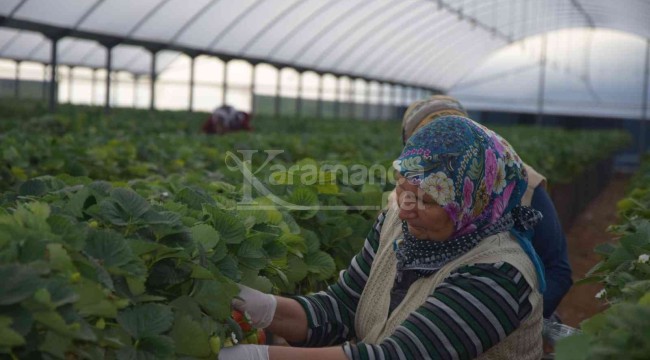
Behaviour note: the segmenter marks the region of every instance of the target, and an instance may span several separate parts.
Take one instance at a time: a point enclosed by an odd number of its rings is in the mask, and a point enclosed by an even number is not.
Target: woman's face
[[[434,201],[432,197],[417,186],[409,183],[404,177],[397,175],[397,183],[396,192],[398,204],[400,208],[399,218],[407,222],[409,231],[414,236],[419,239],[426,240],[441,241],[448,240],[454,232],[454,225],[451,219],[445,210]]]

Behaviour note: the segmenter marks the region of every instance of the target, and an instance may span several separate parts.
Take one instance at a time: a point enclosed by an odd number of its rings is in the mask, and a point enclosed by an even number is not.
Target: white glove
[[[250,316],[252,325],[257,328],[266,328],[271,324],[276,310],[277,302],[276,298],[272,295],[263,293],[257,290],[239,284],[240,292],[237,298],[233,299],[232,304],[233,308],[246,313]]]
[[[269,353],[267,345],[235,345],[235,346],[224,348],[219,351],[218,360],[269,360]]]

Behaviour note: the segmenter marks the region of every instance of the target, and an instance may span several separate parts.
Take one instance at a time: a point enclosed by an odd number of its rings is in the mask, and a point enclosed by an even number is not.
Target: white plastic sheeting
[[[607,30],[572,29],[547,33],[547,62],[543,89],[544,97],[540,108],[540,72],[539,55],[542,44],[541,36],[530,38],[524,43],[513,44],[490,55],[488,59],[451,88],[450,93],[458,98],[470,109],[515,112],[542,112],[550,114],[568,114],[588,116],[639,119],[643,116],[643,95],[645,60],[648,45],[646,40],[622,32]]]
[[[0,57],[49,63],[51,41],[38,31],[62,37],[58,50],[60,64],[98,68],[105,67],[105,48],[95,40],[113,41],[118,44],[113,50],[113,69],[146,75],[150,73],[151,53],[146,47],[155,50],[164,49],[242,59],[301,69],[455,92],[464,98],[477,97],[478,85],[468,94],[457,85],[474,77],[483,78],[498,70],[486,61],[495,51],[537,35],[560,29],[579,28],[604,28],[622,31],[647,40],[650,36],[650,0],[309,0],[1,0],[0,6]],[[537,81],[533,75],[502,82],[519,96],[522,88],[537,89]],[[179,54],[166,50],[157,57],[157,72],[163,71]],[[589,96],[573,104],[597,101],[591,93],[599,91],[582,86]],[[560,82],[574,93],[581,87],[572,81]],[[607,80],[598,81],[594,78],[589,86],[609,86]],[[546,92],[553,90],[553,70],[549,70],[550,81]],[[643,69],[633,69],[635,79],[643,78]],[[535,111],[534,102],[524,101],[528,110]],[[473,101],[484,107],[492,101]],[[578,46],[580,39],[567,46]],[[480,75],[478,69],[485,69],[486,74]],[[484,91],[495,91],[493,85]],[[629,56],[622,51],[621,58]]]

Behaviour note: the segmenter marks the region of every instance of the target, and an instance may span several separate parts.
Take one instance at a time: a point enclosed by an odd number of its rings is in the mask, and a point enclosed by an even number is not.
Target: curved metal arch
[[[217,4],[221,0],[212,0],[207,3],[202,7],[192,16],[179,28],[169,40],[169,43],[175,43],[182,34],[198,19],[206,14],[210,8]]]
[[[436,26],[430,26],[428,23],[424,31],[418,31],[407,39],[403,41],[401,41],[397,47],[392,48],[393,51],[387,56],[382,58],[379,63],[375,66],[378,72],[385,73],[385,69],[389,69],[393,67],[393,62],[405,58],[404,54],[417,54],[420,48],[430,46],[432,39],[438,39],[442,28],[447,28],[442,32],[445,34],[455,28],[456,21],[453,16],[443,13],[439,13],[442,18],[437,22]],[[420,44],[415,46],[411,44]],[[409,49],[408,51],[401,49]]]
[[[409,77],[411,78],[420,79],[425,78],[425,74],[429,73],[431,68],[435,68],[437,72],[442,73],[442,67],[436,63],[441,59],[445,59],[445,67],[447,68],[452,65],[457,65],[456,58],[464,54],[467,49],[473,50],[475,48],[471,45],[481,45],[479,41],[476,41],[475,34],[469,33],[462,36],[454,45],[447,45],[447,47],[454,46],[463,49],[453,56],[449,53],[432,49],[427,52],[423,58],[428,59],[426,62],[416,63],[417,67],[421,70],[411,70],[412,66],[407,68],[402,72],[414,74]],[[431,54],[436,54],[439,56],[431,56]],[[484,34],[482,36],[488,36],[490,35]]]
[[[359,70],[367,72],[370,68],[376,68],[378,64],[382,63],[391,57],[398,56],[399,51],[395,51],[396,49],[404,46],[404,43],[410,42],[405,39],[413,39],[413,35],[416,34],[421,33],[427,29],[430,29],[430,22],[432,16],[443,16],[445,15],[437,11],[436,12],[432,12],[426,17],[421,18],[419,21],[413,21],[406,26],[400,29],[401,35],[397,37],[397,34],[390,39],[390,43],[386,43],[385,48],[380,52],[376,52],[374,55],[375,59],[369,62]],[[398,48],[392,46],[396,43]],[[369,56],[369,52],[363,55]]]
[[[462,48],[463,50],[459,52],[452,57],[448,57],[444,66],[436,68],[438,74],[444,74],[440,77],[439,77],[437,82],[439,86],[444,86],[443,83],[444,75],[451,67],[452,71],[458,73],[458,70],[453,70],[461,67],[458,59],[466,58],[468,54],[470,54],[475,51],[475,46],[463,46]],[[429,69],[440,59],[430,59],[427,63],[422,65],[422,70],[414,74],[410,79],[421,79],[425,77],[429,73]],[[480,42],[475,41],[471,39],[471,44],[475,44],[478,46],[486,46]],[[494,49],[497,47],[491,47]]]
[[[338,2],[344,1],[342,0],[332,0],[334,1],[323,2],[323,5],[315,10],[299,24],[293,27],[284,37],[280,39],[274,47],[266,54],[266,58],[272,58],[279,50],[289,39],[293,37],[303,28],[308,24],[318,17],[323,9],[330,8]]]
[[[413,60],[422,59],[428,59],[427,64],[434,62],[437,58],[449,56],[449,53],[445,50],[452,48],[460,47],[462,41],[468,37],[475,38],[476,34],[472,31],[464,33],[462,28],[454,27],[449,27],[446,32],[439,34],[442,36],[450,34],[454,34],[454,32],[461,32],[460,37],[449,36],[454,38],[454,41],[446,42],[444,46],[440,46],[430,47],[430,44],[423,42],[413,51],[411,56],[405,56],[399,59],[396,63],[392,64],[392,68],[390,70],[386,70],[387,76],[399,79],[402,74],[412,72],[414,67],[418,68],[422,66],[422,62]],[[406,63],[411,65],[402,65]]]
[[[0,49],[0,55],[6,51],[9,47],[15,43],[15,41],[23,34],[19,31],[17,31]]]
[[[13,17],[18,10],[24,6],[29,0],[23,0],[15,6],[10,12],[7,17],[9,18],[13,18]]]
[[[368,0],[359,2],[348,11],[334,18],[324,27],[316,34],[312,38],[308,40],[304,46],[297,51],[298,57],[306,53],[313,45],[317,43],[317,39],[321,38],[324,34],[328,32],[347,18],[357,13],[362,8],[369,5],[370,3]]]
[[[447,83],[447,87],[453,82],[454,78],[459,78],[465,74],[465,73],[472,64],[477,64],[491,53],[496,48],[480,43],[475,43],[478,45],[473,48],[465,49],[460,53],[451,61],[447,62],[445,66],[440,68],[440,73],[443,75],[438,79],[442,87]],[[475,57],[471,55],[477,53],[481,56]],[[469,59],[474,61],[461,61],[464,59]],[[475,50],[479,47],[479,51]]]
[[[371,19],[384,12],[391,7],[394,7],[399,4],[395,2],[387,2],[386,4],[376,9],[372,12],[363,17],[359,17],[351,26],[351,28],[355,28],[369,19]],[[342,40],[348,37],[347,33],[344,33],[338,37],[316,57],[317,61],[312,64],[317,67],[321,65],[323,60],[331,53],[332,49],[337,47],[341,45]],[[336,62],[331,66],[336,67]]]
[[[215,47],[222,37],[232,30],[235,26],[239,24],[240,20],[248,16],[248,13],[260,5],[264,0],[257,0],[246,8],[228,24],[224,28],[221,32],[216,35],[212,42],[210,42],[205,48],[211,49]]]
[[[138,30],[154,15],[171,0],[162,0],[160,3],[155,6],[150,10],[126,33],[125,37],[127,38],[131,38],[134,33]]]
[[[586,21],[589,25],[589,27],[593,28],[595,27],[595,23],[591,15],[586,12],[583,7],[580,3],[579,0],[570,0],[572,4],[577,10],[579,12],[584,16]]]
[[[374,37],[375,41],[371,40],[367,42],[368,46],[368,50],[361,53],[356,58],[363,59],[367,59],[372,52],[376,52],[375,45],[382,42],[387,43],[386,39],[382,34],[381,36],[378,31]],[[396,24],[395,29],[403,29],[415,26],[419,23],[412,20],[419,17],[421,22],[426,17],[420,17],[424,11],[416,13],[412,14],[412,16],[405,16],[402,21]],[[386,46],[384,53],[390,52],[391,48],[390,46]],[[342,57],[336,60],[347,61]],[[352,60],[350,55],[347,60],[353,61]],[[422,6],[422,3],[417,3],[418,5]],[[390,42],[395,38],[393,36],[393,39],[389,39]],[[427,13],[429,12],[427,8]],[[382,56],[377,57],[381,58]]]
[[[252,36],[250,40],[241,47],[238,52],[240,54],[244,53],[258,41],[260,37],[274,26],[278,24],[283,19],[289,15],[295,8],[296,3],[298,3],[298,6],[305,4],[307,2],[298,0],[293,0],[295,3],[288,5],[286,9],[281,12],[273,18],[264,26],[257,32]]]
[[[106,0],[98,0],[81,16],[80,17],[73,26],[72,29],[78,29],[81,24]],[[63,53],[70,50],[73,45],[74,44],[70,44],[65,48],[58,50],[62,53]]]

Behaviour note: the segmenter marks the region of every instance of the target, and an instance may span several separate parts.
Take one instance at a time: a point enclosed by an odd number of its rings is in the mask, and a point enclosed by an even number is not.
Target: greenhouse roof
[[[441,1],[407,0],[132,0],[3,0],[0,5],[0,58],[49,63],[51,39],[58,39],[58,62],[65,65],[101,68],[106,63],[105,47],[112,47],[113,69],[144,75],[150,72],[150,52],[162,51],[156,63],[156,71],[161,72],[181,53],[193,56],[200,54],[214,55],[226,60],[237,58],[256,63],[264,62],[279,67],[293,67],[300,71],[305,70],[453,92],[458,85],[480,75],[475,72],[496,51],[538,35],[562,29],[613,29],[645,39],[650,38],[650,0],[451,0]],[[589,70],[578,70],[583,81],[589,81]],[[643,68],[633,70],[637,79],[643,78]],[[458,89],[457,94],[462,98],[465,92]]]

